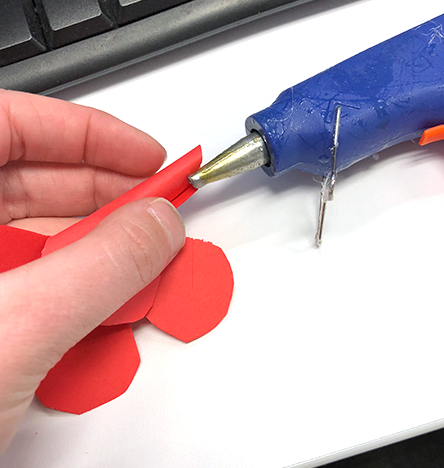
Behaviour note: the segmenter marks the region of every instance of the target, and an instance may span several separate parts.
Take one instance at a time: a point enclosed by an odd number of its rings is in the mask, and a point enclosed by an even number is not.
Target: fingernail
[[[169,240],[172,257],[183,247],[185,240],[185,229],[181,218],[179,214],[172,204],[164,199],[160,198],[153,201],[148,207],[148,211],[159,223],[164,228]]]

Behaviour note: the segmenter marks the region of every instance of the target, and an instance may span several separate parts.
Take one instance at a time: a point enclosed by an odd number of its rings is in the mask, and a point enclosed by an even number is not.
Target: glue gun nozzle
[[[189,176],[189,182],[193,187],[198,189],[212,182],[228,178],[252,170],[269,163],[269,154],[265,143],[261,136],[257,133],[253,132],[240,140],[236,143],[197,171]]]

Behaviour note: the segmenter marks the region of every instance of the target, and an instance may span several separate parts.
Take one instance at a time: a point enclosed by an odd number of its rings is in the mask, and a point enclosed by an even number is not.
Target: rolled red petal
[[[150,197],[159,197],[167,199],[177,207],[192,195],[196,190],[188,183],[188,176],[199,168],[201,164],[202,158],[201,148],[199,146],[150,178],[80,221],[54,236],[50,237],[47,241],[41,255],[44,256],[68,245],[80,239],[93,230],[97,225],[101,221],[107,216],[121,206],[140,199]]]

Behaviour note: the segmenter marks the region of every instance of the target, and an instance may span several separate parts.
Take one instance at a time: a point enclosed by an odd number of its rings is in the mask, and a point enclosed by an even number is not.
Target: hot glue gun
[[[211,182],[229,177],[260,167],[270,176],[278,176],[292,169],[297,169],[322,177],[321,195],[316,242],[320,246],[326,203],[332,199],[337,173],[364,159],[401,142],[421,137],[420,144],[426,144],[444,138],[444,55],[444,14],[436,18],[371,48],[297,85],[282,92],[271,106],[248,117],[246,121],[247,135],[189,177],[189,181],[197,189]]]

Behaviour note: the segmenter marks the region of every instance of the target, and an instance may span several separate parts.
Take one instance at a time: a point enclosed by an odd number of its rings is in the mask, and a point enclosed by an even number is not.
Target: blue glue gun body
[[[247,132],[256,131],[265,139],[270,155],[270,163],[263,169],[272,177],[294,169],[325,176],[332,170],[332,150],[336,107],[341,106],[339,141],[336,165],[338,172],[363,159],[401,142],[419,137],[425,129],[444,123],[444,14],[434,19],[365,51],[281,93],[271,106],[249,117],[246,122]]]

